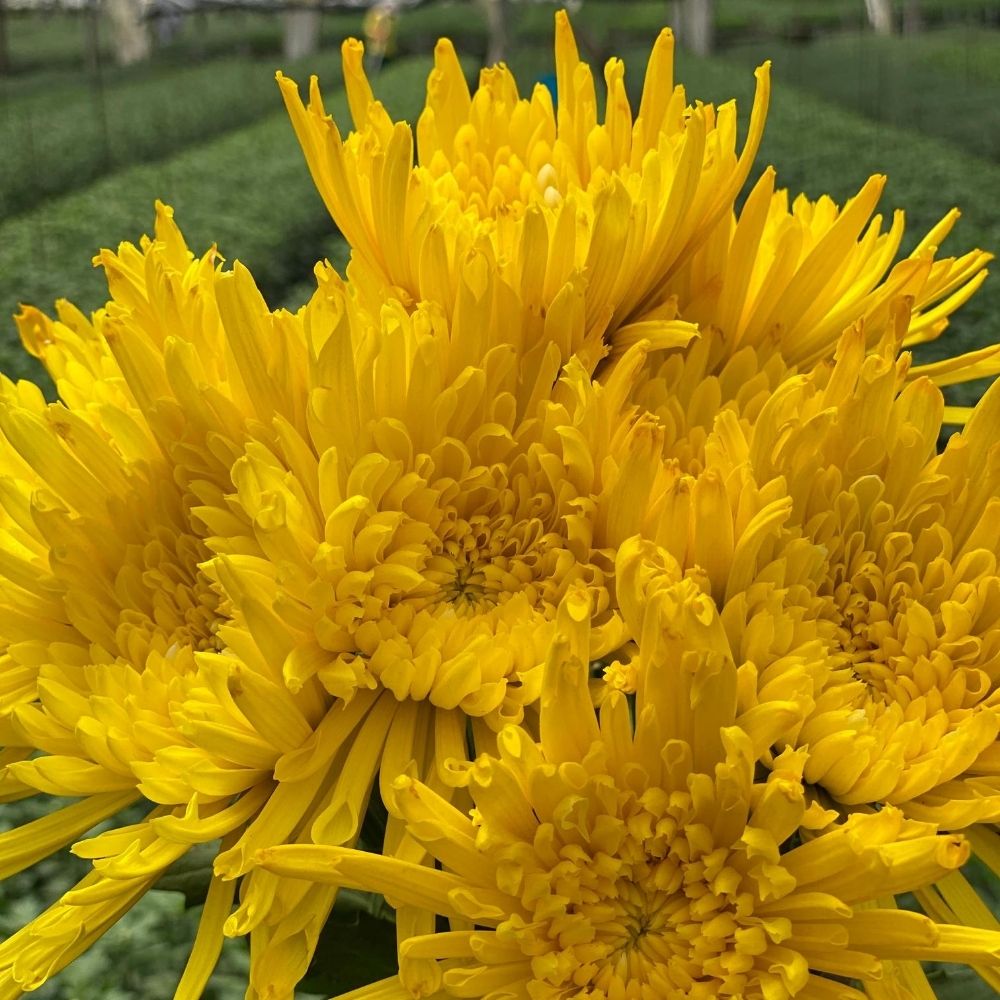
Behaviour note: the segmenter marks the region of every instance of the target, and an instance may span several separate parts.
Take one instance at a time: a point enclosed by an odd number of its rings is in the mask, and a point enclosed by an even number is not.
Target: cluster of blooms
[[[344,76],[355,130],[343,139],[314,86],[307,106],[293,81],[278,79],[317,188],[353,250],[346,280],[320,263],[315,294],[298,312],[270,311],[245,267],[191,254],[166,207],[158,206],[154,238],[100,254],[112,300],[90,318],[61,301],[54,319],[28,307],[17,317],[22,340],[55,380],[57,403],[27,382],[0,385],[0,801],[56,795],[76,800],[0,837],[0,875],[8,876],[65,847],[92,863],[87,877],[0,947],[0,1000],[36,988],[90,946],[194,845],[219,843],[199,930],[175,997],[201,997],[226,936],[250,935],[250,1000],[292,998],[341,888],[382,893],[395,909],[400,974],[349,994],[359,999],[610,1000],[729,997],[756,1000],[933,997],[921,960],[966,963],[1000,991],[1000,924],[959,871],[973,853],[1000,870],[1000,388],[971,411],[945,408],[939,386],[1000,372],[1000,346],[917,366],[905,348],[936,338],[985,277],[986,253],[940,257],[954,211],[897,263],[904,218],[873,215],[885,178],[873,177],[847,204],[786,197],[767,168],[737,209],[763,130],[770,84],[762,66],[745,144],[739,149],[735,106],[692,104],[672,78],[672,36],[655,41],[637,114],[628,104],[621,61],[607,63],[605,118],[564,14],[556,20],[557,105],[542,85],[524,99],[504,66],[487,69],[471,95],[451,45],[439,43],[416,133],[373,98],[356,41],[344,45]],[[359,830],[374,795],[389,812],[382,851],[358,849]],[[965,425],[939,451],[942,423]],[[900,893],[913,893],[923,912],[897,907]],[[130,806],[129,820],[85,837]]]

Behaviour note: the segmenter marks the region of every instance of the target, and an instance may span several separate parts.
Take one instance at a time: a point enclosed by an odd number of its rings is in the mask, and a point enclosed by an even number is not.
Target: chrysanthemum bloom
[[[304,423],[304,338],[293,316],[269,313],[245,268],[221,277],[215,249],[195,260],[165,206],[158,204],[155,238],[100,254],[113,299],[89,319],[67,302],[59,302],[56,322],[29,306],[17,318],[24,346],[45,364],[61,400],[51,407],[32,383],[4,384],[2,398],[5,556],[3,571],[4,614],[0,629],[12,659],[0,682],[0,715],[33,698],[33,671],[42,662],[58,662],[68,642],[140,665],[148,651],[213,646],[219,596],[197,566],[208,554],[201,541],[205,529],[192,523],[189,507],[198,502],[218,502],[231,484],[228,471],[250,433],[280,436],[285,426]],[[44,652],[39,645],[58,645],[59,653]]]
[[[911,310],[901,345],[906,348],[937,339],[948,326],[949,317],[974,294],[988,275],[984,268],[993,256],[977,249],[956,258],[934,259],[960,215],[956,209],[948,213],[920,242],[910,256],[894,264],[904,230],[904,213],[898,210],[884,233],[881,215],[874,215],[887,178],[874,175],[841,209],[826,195],[813,202],[800,194],[789,208],[787,191],[775,191],[775,172],[764,170],[740,212],[722,220],[709,240],[665,282],[664,289],[675,297],[680,317],[696,323],[712,346],[706,348],[708,374],[718,375],[722,389],[735,366],[747,377],[750,356],[756,358],[756,368],[773,367],[775,355],[789,372],[805,372],[831,359],[842,332],[862,322],[868,350],[876,350],[892,328],[898,303],[906,299]],[[909,378],[928,376],[941,386],[997,373],[1000,368],[1000,349],[995,346],[911,369]],[[672,384],[692,383],[690,373]]]
[[[207,542],[217,556],[205,567],[232,605],[233,625],[219,630],[228,649],[196,658],[205,673],[223,679],[244,716],[265,742],[284,751],[272,774],[278,784],[264,812],[216,862],[216,873],[225,880],[245,875],[239,910],[226,930],[286,936],[310,925],[297,953],[263,966],[258,981],[294,987],[296,962],[309,955],[333,895],[322,884],[291,908],[275,905],[275,879],[249,867],[255,850],[281,841],[354,843],[375,780],[388,801],[393,780],[411,764],[447,798],[463,783],[470,736],[478,748],[495,746],[495,734],[507,721],[521,722],[539,694],[542,661],[552,637],[557,604],[570,586],[583,585],[592,596],[594,654],[612,654],[626,639],[612,589],[614,548],[639,528],[647,485],[658,472],[662,447],[656,427],[627,400],[645,351],[634,346],[602,385],[592,382],[582,361],[560,366],[568,345],[584,343],[585,322],[579,289],[568,285],[540,325],[483,256],[472,256],[451,315],[432,303],[412,311],[391,300],[375,316],[362,309],[334,272],[319,268],[319,290],[301,315],[310,350],[307,429],[300,439],[251,442],[232,470],[233,492],[221,507],[199,507],[198,518],[219,530]],[[206,713],[198,740],[251,782],[260,779],[239,753],[227,758],[227,732]],[[413,851],[394,818],[384,840],[386,853]],[[400,926],[425,929],[432,913],[401,913]],[[185,759],[176,757],[176,781],[184,782]]]
[[[866,236],[854,243],[872,212],[882,181],[876,178],[840,213],[827,197],[814,204],[799,198],[789,214],[783,192],[773,194],[773,174],[768,170],[750,195],[741,216],[717,227],[719,233],[673,281],[680,316],[697,324],[700,333],[686,346],[652,354],[634,399],[655,415],[664,429],[665,457],[677,461],[683,473],[697,474],[705,465],[705,444],[720,412],[732,412],[748,432],[766,401],[783,381],[831,364],[836,342],[846,328],[863,329],[866,348],[872,352],[892,337],[903,347],[935,339],[947,328],[949,315],[967,301],[986,277],[987,254],[975,251],[957,259],[933,260],[937,246],[958,215],[952,212],[910,256],[885,273],[895,254],[903,227],[899,216],[890,232],[877,237],[878,219],[873,221]],[[909,381],[926,376],[941,387],[1000,372],[1000,347],[991,346],[964,355],[906,369]],[[831,262],[849,258],[851,281],[837,279]],[[953,406],[944,413],[948,423],[963,423],[972,411]],[[850,222],[850,245],[845,245],[841,223]]]
[[[594,384],[578,360],[561,369],[559,344],[530,337],[534,321],[483,259],[472,259],[451,317],[433,305],[410,311],[390,300],[374,317],[360,307],[333,271],[318,269],[319,289],[301,316],[311,351],[307,432],[280,444],[252,441],[231,471],[235,489],[222,508],[200,507],[198,517],[219,530],[207,542],[217,555],[205,568],[231,602],[234,623],[219,630],[228,649],[198,655],[198,666],[216,687],[223,685],[260,740],[283,754],[265,776],[230,739],[230,723],[198,708],[198,745],[209,748],[235,782],[277,781],[266,807],[215,862],[218,878],[243,877],[240,908],[226,924],[227,933],[250,933],[254,984],[283,998],[301,977],[333,898],[333,887],[283,882],[251,866],[254,851],[281,842],[354,844],[375,781],[390,801],[393,780],[411,765],[447,799],[464,783],[470,735],[477,746],[495,746],[495,733],[507,721],[521,721],[539,694],[542,662],[553,632],[556,607],[570,586],[583,586],[592,595],[594,652],[609,655],[626,640],[612,589],[614,549],[640,522],[645,483],[655,476],[662,446],[654,426],[626,400],[644,353],[635,347],[604,385]],[[549,314],[563,343],[579,342],[585,328],[578,295],[569,291]],[[433,926],[433,912],[413,908],[400,913],[402,932],[415,933]],[[384,851],[414,857],[399,820],[389,821]],[[182,787],[190,761],[180,753],[163,769]]]
[[[57,322],[28,307],[17,317],[24,345],[48,367],[62,400],[50,406],[32,383],[3,384],[0,406],[3,489],[2,637],[5,647],[4,669],[0,673],[0,716],[6,717],[39,698],[38,671],[61,668],[86,687],[86,666],[124,661],[140,672],[151,651],[177,659],[179,672],[192,667],[191,651],[215,646],[222,599],[197,566],[210,554],[191,520],[186,486],[201,478],[222,484],[227,432],[241,445],[249,415],[228,399],[220,408],[218,397],[246,398],[238,381],[234,395],[220,339],[222,326],[215,298],[216,252],[194,260],[164,206],[158,206],[156,239],[101,255],[114,299],[90,320],[66,302],[59,302]]]
[[[630,381],[643,363],[643,351],[634,348],[604,385],[595,384],[576,360],[561,371],[559,349],[544,352],[539,364],[523,365],[525,312],[501,308],[513,295],[480,258],[466,273],[453,317],[430,305],[409,313],[399,302],[388,303],[377,318],[359,309],[333,273],[320,271],[320,288],[303,315],[314,359],[308,438],[295,451],[252,445],[234,467],[230,509],[242,511],[246,531],[211,538],[217,557],[210,566],[241,619],[243,638],[228,637],[233,653],[276,668],[291,697],[317,681],[330,697],[347,703],[320,735],[315,766],[342,751],[349,754],[331,803],[312,828],[317,839],[340,844],[355,834],[373,781],[380,772],[384,795],[409,761],[447,785],[460,783],[470,719],[474,739],[488,746],[505,722],[520,722],[539,693],[542,663],[553,633],[556,607],[570,585],[586,585],[593,598],[594,653],[609,655],[626,640],[612,589],[614,548],[640,526],[646,488],[658,471],[661,442],[651,422],[627,403]],[[584,328],[581,311],[564,314],[562,332],[568,341]]]
[[[360,294],[376,304],[389,290],[405,302],[432,300],[451,306],[470,247],[490,254],[528,308],[543,314],[563,283],[577,273],[586,274],[587,339],[620,350],[642,338],[671,352],[664,363],[654,354],[655,373],[678,399],[673,416],[698,437],[710,429],[713,391],[727,406],[746,400],[748,379],[773,389],[783,372],[807,371],[831,357],[841,332],[863,318],[870,349],[882,340],[895,302],[907,295],[914,303],[906,346],[936,339],[948,324],[948,318],[981,284],[990,255],[977,250],[956,258],[934,259],[960,213],[950,211],[906,259],[893,264],[903,235],[903,212],[896,212],[887,232],[875,210],[886,178],[873,176],[843,209],[826,196],[814,201],[775,190],[775,172],[765,169],[738,216],[733,205],[759,147],[769,93],[767,66],[762,67],[745,147],[735,155],[735,105],[686,107],[684,88],[672,84],[672,35],[660,33],[647,66],[642,100],[634,121],[624,87],[624,65],[613,58],[604,71],[609,96],[605,121],[598,125],[592,73],[579,57],[567,16],[556,15],[557,112],[545,86],[522,99],[506,66],[484,70],[472,96],[450,42],[440,41],[415,139],[407,123],[393,123],[364,78],[360,42],[344,43],[344,73],[355,130],[345,139],[325,112],[315,79],[307,109],[293,81],[278,77],[315,183],[335,221],[354,249],[349,273]],[[1000,370],[1000,350],[994,347],[916,369],[944,386]],[[689,360],[690,323],[699,325],[704,346]],[[702,408],[685,411],[678,400],[698,395]]]
[[[555,47],[558,113],[549,90],[538,84],[529,98],[520,97],[513,75],[503,65],[483,70],[478,90],[472,96],[450,41],[439,41],[428,85],[427,105],[416,126],[416,166],[413,129],[405,122],[394,123],[374,97],[363,71],[361,43],[349,39],[343,49],[345,82],[356,131],[344,139],[325,111],[315,79],[307,110],[293,81],[278,79],[317,188],[354,253],[348,273],[361,294],[378,303],[389,290],[408,304],[429,299],[452,307],[469,252],[488,252],[527,308],[543,316],[565,282],[586,273],[586,332],[593,339],[615,329],[614,345],[622,349],[642,337],[661,347],[687,341],[691,332],[674,322],[674,306],[661,292],[664,278],[682,265],[729,213],[751,167],[761,136],[769,93],[767,66],[758,71],[758,87],[746,144],[736,155],[736,105],[688,107],[684,89],[673,84],[673,36],[665,29],[657,39],[647,68],[643,96],[635,119],[625,91],[623,62],[613,58],[604,70],[609,98],[604,122],[598,123],[594,80],[589,66],[581,62],[566,13],[557,13]]]
[[[288,997],[306,967],[335,892],[255,873],[241,883],[239,909],[229,915],[235,884],[256,848],[313,837],[353,844],[374,777],[394,778],[414,759],[421,774],[458,784],[469,718],[479,743],[534,700],[559,598],[578,581],[593,592],[595,651],[611,652],[625,640],[610,588],[614,547],[637,528],[643,490],[631,491],[655,473],[661,448],[655,429],[626,401],[644,352],[634,348],[603,387],[594,385],[579,361],[561,371],[561,358],[584,340],[580,291],[569,285],[543,320],[526,313],[482,259],[470,261],[452,317],[431,306],[411,314],[397,304],[368,317],[334,275],[324,272],[316,299],[298,317],[268,314],[246,271],[217,275],[211,258],[193,263],[164,211],[158,240],[109,258],[117,301],[91,323],[67,308],[56,325],[31,312],[24,318],[25,340],[47,360],[66,403],[49,406],[29,387],[9,388],[2,416],[16,489],[5,494],[4,510],[27,539],[9,535],[10,656],[27,669],[4,724],[18,759],[6,769],[5,792],[84,796],[84,802],[0,839],[7,872],[31,864],[140,795],[158,806],[145,820],[74,847],[96,865],[86,882],[0,948],[0,987],[13,995],[58,970],[128,908],[189,845],[224,838],[211,895],[181,995],[198,995],[225,932],[251,934],[252,990],[261,996]],[[91,541],[108,535],[117,543],[99,550]],[[386,849],[401,848],[394,825]]]
[[[782,477],[791,501],[790,523],[825,553],[820,591],[842,665],[796,738],[811,749],[805,776],[846,805],[884,801],[902,807],[909,815],[952,829],[1000,818],[1000,766],[996,741],[1000,715],[1000,575],[996,564],[1000,547],[1000,468],[995,445],[1000,424],[1000,386],[989,390],[961,435],[953,436],[943,454],[935,454],[943,407],[940,391],[925,378],[906,385],[908,355],[896,360],[892,343],[881,356],[865,356],[864,332],[859,329],[843,337],[837,364],[825,378],[786,381],[765,405],[749,436],[747,459],[760,483]]]
[[[898,316],[897,339],[884,343],[881,355],[866,356],[866,334],[860,325],[843,336],[836,364],[781,383],[749,425],[724,411],[704,444],[704,466],[696,476],[676,474],[650,509],[648,532],[688,567],[697,567],[721,611],[737,662],[753,664],[753,682],[746,676],[742,703],[795,696],[806,709],[804,723],[788,731],[789,744],[809,750],[804,778],[846,811],[892,803],[909,817],[938,824],[942,830],[966,830],[982,859],[998,865],[997,837],[989,825],[1000,819],[1000,760],[996,748],[1000,719],[1000,574],[997,570],[1000,472],[996,448],[1000,391],[991,388],[962,434],[952,438],[943,454],[935,454],[944,405],[939,390],[926,378],[909,381],[909,355],[896,356],[906,317]],[[934,915],[997,928],[996,920],[956,874],[920,897]],[[608,678],[627,690],[630,674],[619,671]]]
[[[97,859],[96,870],[74,891],[0,947],[0,996],[16,996],[66,964],[127,909],[192,842],[213,839],[245,824],[268,799],[270,772],[283,749],[265,743],[232,706],[232,698],[199,675],[194,654],[225,647],[219,628],[228,618],[226,598],[200,566],[211,554],[204,544],[207,528],[192,515],[193,504],[223,497],[232,463],[248,436],[279,438],[304,414],[304,389],[294,387],[306,343],[293,316],[269,314],[245,270],[219,275],[214,251],[194,260],[164,206],[159,206],[155,239],[101,255],[114,299],[90,320],[63,302],[56,322],[29,308],[18,318],[24,343],[46,363],[63,401],[49,405],[31,384],[3,385],[0,413],[2,464],[2,548],[0,630],[5,649],[0,679],[0,741],[5,745],[0,794],[5,801],[36,794],[78,797],[80,801],[0,837],[0,874],[11,874],[46,856],[140,797],[164,805],[140,823],[77,846],[77,853]],[[229,738],[263,776],[232,810],[224,807],[244,789],[199,740],[200,710],[218,723],[230,722]],[[199,995],[216,941],[201,941],[181,995]],[[233,884],[215,891],[205,919],[219,922],[219,893],[232,895]]]
[[[671,585],[654,587],[633,629],[640,637],[642,667],[633,714],[624,695],[613,693],[596,719],[588,688],[590,607],[583,595],[570,594],[560,609],[559,630],[545,667],[538,744],[519,726],[503,730],[496,755],[476,761],[469,787],[475,806],[468,814],[456,809],[424,784],[405,776],[397,781],[394,805],[416,839],[441,869],[330,846],[283,846],[259,853],[261,865],[284,876],[333,881],[384,893],[392,901],[431,908],[452,921],[452,930],[402,940],[399,977],[355,991],[351,999],[420,997],[645,998],[744,996],[860,999],[864,995],[834,976],[877,981],[883,959],[911,957],[963,962],[1000,956],[1000,933],[938,924],[916,914],[868,906],[880,896],[926,883],[958,867],[969,853],[960,836],[935,836],[933,826],[906,819],[895,809],[854,817],[801,845],[790,839],[802,825],[823,824],[823,811],[806,805],[801,775],[805,752],[787,750],[762,784],[753,782],[756,760],[789,720],[773,706],[737,715],[737,669],[720,644],[721,625],[711,601],[688,581],[678,582],[675,566]]]
[[[747,612],[757,612],[764,600],[784,593],[784,622],[776,630],[822,643],[833,670],[822,683],[825,691],[798,739],[813,750],[805,775],[846,805],[883,801],[904,807],[915,817],[955,829],[1000,817],[1000,771],[995,770],[1000,639],[997,515],[1000,510],[1000,473],[993,447],[997,432],[998,390],[988,392],[965,432],[935,454],[944,409],[940,391],[926,378],[910,379],[910,355],[896,356],[907,327],[905,310],[895,309],[895,336],[884,339],[880,354],[870,355],[863,322],[842,336],[836,364],[821,366],[808,376],[785,377],[772,393],[755,386],[758,412],[752,421],[737,419],[732,407],[723,407],[712,431],[700,444],[702,459],[691,476],[678,462],[667,463],[645,514],[644,533],[668,549],[685,568],[699,568],[738,648],[750,640]],[[651,413],[663,415],[663,385]]]

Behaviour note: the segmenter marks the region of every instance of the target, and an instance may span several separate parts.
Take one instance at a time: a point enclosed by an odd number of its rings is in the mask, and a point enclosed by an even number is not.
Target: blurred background
[[[88,311],[102,305],[107,291],[101,273],[90,266],[94,252],[151,231],[154,198],[171,204],[194,252],[201,253],[215,241],[226,258],[239,257],[251,268],[271,306],[299,306],[312,291],[311,265],[323,256],[342,266],[348,252],[313,189],[273,79],[278,67],[302,83],[319,74],[329,110],[348,123],[339,70],[339,45],[346,36],[365,37],[375,91],[397,117],[416,118],[434,43],[443,34],[455,40],[472,83],[482,63],[506,60],[525,91],[552,74],[552,3],[513,0],[404,0],[388,5],[317,0],[0,0],[0,369],[12,376],[40,377],[33,361],[21,352],[10,316],[22,301],[48,310],[62,296]],[[578,0],[569,4],[582,55],[598,67],[612,54],[625,58],[630,92],[639,95],[647,53],[658,29],[670,23],[681,39],[676,71],[691,100],[738,100],[745,125],[753,90],[753,68],[767,57],[774,61],[772,110],[757,170],[772,162],[789,191],[846,199],[875,171],[890,175],[882,210],[907,209],[906,252],[953,205],[964,214],[945,251],[1000,250],[1000,0]],[[36,995],[47,1000],[159,1000],[171,997],[192,940],[204,870],[197,857],[172,876],[171,891],[152,892],[99,945]],[[83,865],[62,857],[0,884],[0,939],[19,927],[79,878]],[[949,354],[1000,339],[1000,279],[993,277],[956,319],[938,349]],[[209,1000],[234,1000],[244,994],[247,959],[242,942],[230,943],[208,994]],[[993,995],[977,978],[943,965],[933,971],[939,995],[971,1000]],[[367,981],[348,952],[327,950],[326,996],[336,970],[353,969],[358,981],[338,981],[338,990]],[[0,811],[0,831],[34,816],[31,802]],[[951,398],[973,403],[977,386]]]
[[[339,44],[346,36],[368,37],[369,62],[377,93],[397,116],[415,117],[423,101],[424,79],[435,39],[445,33],[455,40],[472,81],[483,61],[507,60],[525,91],[551,73],[552,3],[511,0],[410,0],[373,4],[348,0],[0,0],[0,369],[17,375],[36,373],[17,347],[9,317],[23,301],[48,310],[59,296],[90,310],[104,302],[104,278],[89,265],[97,249],[137,238],[151,228],[155,197],[169,203],[196,253],[217,242],[223,255],[249,264],[272,306],[301,304],[311,284],[311,266],[322,255],[343,262],[346,252],[309,180],[272,77],[278,66],[301,83],[318,73],[332,111],[348,121],[340,96]],[[683,42],[677,73],[692,100],[738,99],[744,119],[749,110],[755,64],[771,57],[775,84],[772,111],[758,169],[771,162],[790,191],[846,199],[873,171],[888,172],[890,181],[882,208],[908,208],[908,247],[953,204],[965,214],[947,249],[1000,248],[1000,0],[576,0],[570,5],[583,56],[599,67],[612,54],[625,57],[630,91],[640,92],[644,64],[656,30],[671,23]],[[1000,282],[991,281],[963,313],[964,335],[978,343],[1000,336]]]

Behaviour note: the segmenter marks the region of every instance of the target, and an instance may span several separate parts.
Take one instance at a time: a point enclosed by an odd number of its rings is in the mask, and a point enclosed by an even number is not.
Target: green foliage
[[[50,10],[33,12],[7,12],[7,29],[10,70],[15,74],[38,72],[48,75],[61,69],[79,70],[85,67],[89,52],[93,52],[93,23],[89,14]],[[98,29],[99,44],[96,52],[104,58],[111,59],[110,36]]]
[[[200,909],[186,909],[185,897],[178,893],[157,891],[146,894],[131,911],[102,938],[99,944],[76,961],[60,975],[31,995],[41,1000],[171,1000],[196,932]],[[89,869],[89,864],[67,852],[60,852],[23,872],[0,881],[0,941],[13,934],[74,885]],[[249,961],[245,940],[226,941],[223,954],[203,1000],[239,1000],[244,994]],[[72,801],[40,797],[4,804],[0,814],[0,833],[36,819]],[[122,822],[137,822],[149,808],[130,809],[118,819]],[[109,827],[111,822],[96,827],[93,834]]]
[[[0,163],[0,201],[8,216],[25,210],[50,197],[84,186],[94,179],[133,164],[175,155],[190,144],[224,134],[281,108],[281,101],[274,80],[274,60],[256,61],[230,58],[185,68],[166,67],[142,74],[118,73],[108,82],[94,76],[20,96],[11,102],[0,124],[0,143],[7,152]],[[311,71],[326,78],[339,79],[339,56],[330,50],[308,64],[289,67],[289,73],[306,79]]]
[[[5,81],[5,86],[36,86],[44,80],[88,71],[95,54],[102,67],[114,67],[111,26],[103,16],[94,17],[90,11],[49,10],[28,12],[8,12],[8,38],[13,81]],[[229,10],[212,12],[202,11],[184,19],[180,30],[167,44],[157,44],[157,31],[152,32],[154,63],[184,62],[222,55],[261,55],[280,51],[282,27],[280,14]],[[142,66],[126,70],[109,69],[112,74],[134,74],[143,72]]]
[[[84,953],[60,974],[32,995],[40,1000],[151,1000],[171,1000],[184,967],[197,927],[200,910],[185,909],[184,898],[179,893],[154,891],[146,894],[128,914],[105,934],[99,946]],[[249,966],[248,948],[243,940],[226,941],[217,968],[203,996],[203,1000],[239,1000],[244,996]]]
[[[396,955],[396,932],[393,912],[381,896],[341,889],[334,908],[321,934],[312,963],[302,982],[302,988],[329,996],[336,996],[392,975],[398,970]]]
[[[1000,86],[1000,30],[982,31],[959,28],[955,29],[944,29],[915,36],[909,40],[920,55],[921,61],[939,69],[950,71],[956,79],[968,84],[978,82]]]
[[[283,109],[259,122],[161,162],[133,167],[104,178],[78,192],[48,202],[34,210],[0,224],[0,315],[11,315],[22,301],[48,309],[56,298],[65,297],[84,309],[96,309],[107,295],[102,275],[88,264],[100,247],[112,246],[151,230],[153,202],[157,197],[172,205],[192,249],[201,253],[216,240],[224,256],[238,256],[252,270],[266,297],[276,302],[285,286],[309,278],[319,243],[334,227],[315,189]],[[429,60],[413,58],[387,65],[379,77],[379,93],[396,115],[413,117],[421,105]],[[21,351],[11,324],[0,349],[0,368],[18,375],[37,375],[37,367]],[[326,108],[344,122],[349,119],[343,93],[329,89]]]
[[[865,33],[846,33],[820,38],[806,45],[771,42],[754,42],[733,47],[729,53],[749,67],[769,58],[773,61],[778,85],[791,84],[876,121],[896,125],[949,141],[978,156],[1000,162],[1000,129],[988,127],[1000,102],[1000,33],[960,29],[947,32],[944,40],[935,33],[911,37],[881,37]]]

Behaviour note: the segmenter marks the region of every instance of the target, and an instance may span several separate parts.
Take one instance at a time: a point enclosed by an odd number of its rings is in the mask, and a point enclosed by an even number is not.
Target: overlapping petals
[[[463,814],[413,778],[398,779],[394,804],[410,832],[441,865],[437,871],[393,859],[324,846],[280,847],[260,853],[260,864],[285,876],[365,886],[401,904],[430,907],[451,921],[452,930],[402,939],[399,978],[356,991],[351,997],[498,996],[626,998],[747,996],[860,998],[864,995],[838,977],[878,981],[884,959],[996,960],[1000,933],[937,924],[922,915],[865,905],[904,886],[918,886],[957,868],[969,854],[962,838],[935,835],[934,826],[904,819],[897,809],[854,817],[789,850],[786,843],[804,825],[822,825],[822,810],[807,805],[801,779],[806,753],[789,749],[779,756],[763,784],[754,783],[754,766],[763,749],[778,739],[785,720],[776,711],[748,726],[737,714],[737,670],[709,636],[722,628],[711,600],[667,571],[672,580],[652,572],[648,600],[639,602],[642,666],[633,714],[623,694],[613,693],[595,718],[588,687],[590,609],[584,594],[570,594],[561,607],[558,633],[546,664],[538,743],[518,727],[502,732],[498,755],[477,760],[469,786],[474,808]],[[702,634],[709,642],[682,648],[676,638]]]
[[[885,179],[873,177],[848,204],[787,198],[767,168],[735,210],[760,140],[770,89],[763,66],[743,148],[737,150],[736,106],[693,105],[673,80],[670,32],[655,40],[639,109],[629,107],[620,60],[607,63],[605,119],[564,13],[555,18],[559,106],[541,85],[523,99],[506,67],[486,69],[470,94],[451,43],[440,42],[417,128],[390,119],[364,77],[360,44],[345,43],[344,72],[355,131],[342,138],[313,81],[308,107],[291,81],[278,79],[315,183],[353,250],[346,280],[320,263],[313,296],[296,312],[270,310],[244,266],[190,253],[167,207],[158,204],[154,237],[100,254],[112,300],[90,318],[60,301],[55,320],[30,307],[17,317],[23,344],[48,367],[60,398],[53,404],[31,383],[0,383],[0,803],[36,796],[76,800],[0,837],[0,878],[69,846],[92,867],[81,883],[0,946],[0,1000],[37,988],[87,949],[194,845],[215,845],[206,902],[177,998],[202,996],[225,936],[250,935],[249,1000],[291,1000],[342,887],[384,894],[395,907],[400,974],[351,994],[352,1000],[466,997],[487,1000],[652,1000],[659,997],[880,1000],[932,995],[919,961],[968,963],[1000,991],[1000,924],[960,871],[972,853],[1000,872],[1000,389],[991,388],[974,412],[945,408],[939,387],[1000,371],[998,347],[915,366],[907,348],[936,338],[985,277],[986,253],[941,258],[953,211],[898,263],[904,220],[874,215]],[[365,815],[381,801],[390,813],[381,841],[359,845]],[[939,451],[943,423],[968,423]],[[913,893],[923,914],[897,908],[901,893]]]
[[[689,258],[728,213],[751,167],[762,133],[769,92],[768,68],[758,70],[758,88],[746,144],[736,153],[736,105],[689,107],[684,88],[673,83],[673,37],[666,29],[656,41],[647,67],[642,102],[634,114],[625,93],[623,62],[611,59],[604,72],[609,98],[600,124],[593,72],[579,57],[569,20],[563,11],[557,14],[555,54],[559,96],[558,113],[548,90],[539,84],[524,98],[504,65],[484,70],[476,93],[471,94],[450,41],[438,42],[425,109],[414,132],[408,124],[393,121],[373,94],[363,71],[361,46],[352,40],[344,44],[344,74],[355,131],[344,138],[326,111],[315,79],[306,108],[293,81],[278,78],[314,180],[332,217],[354,249],[349,274],[361,294],[379,302],[388,289],[408,304],[429,300],[452,306],[469,253],[487,253],[530,311],[544,314],[568,279],[586,274],[585,329],[588,341],[606,341],[621,350],[643,338],[662,348],[688,342],[693,327],[676,319],[675,303],[663,291],[663,280]]]

